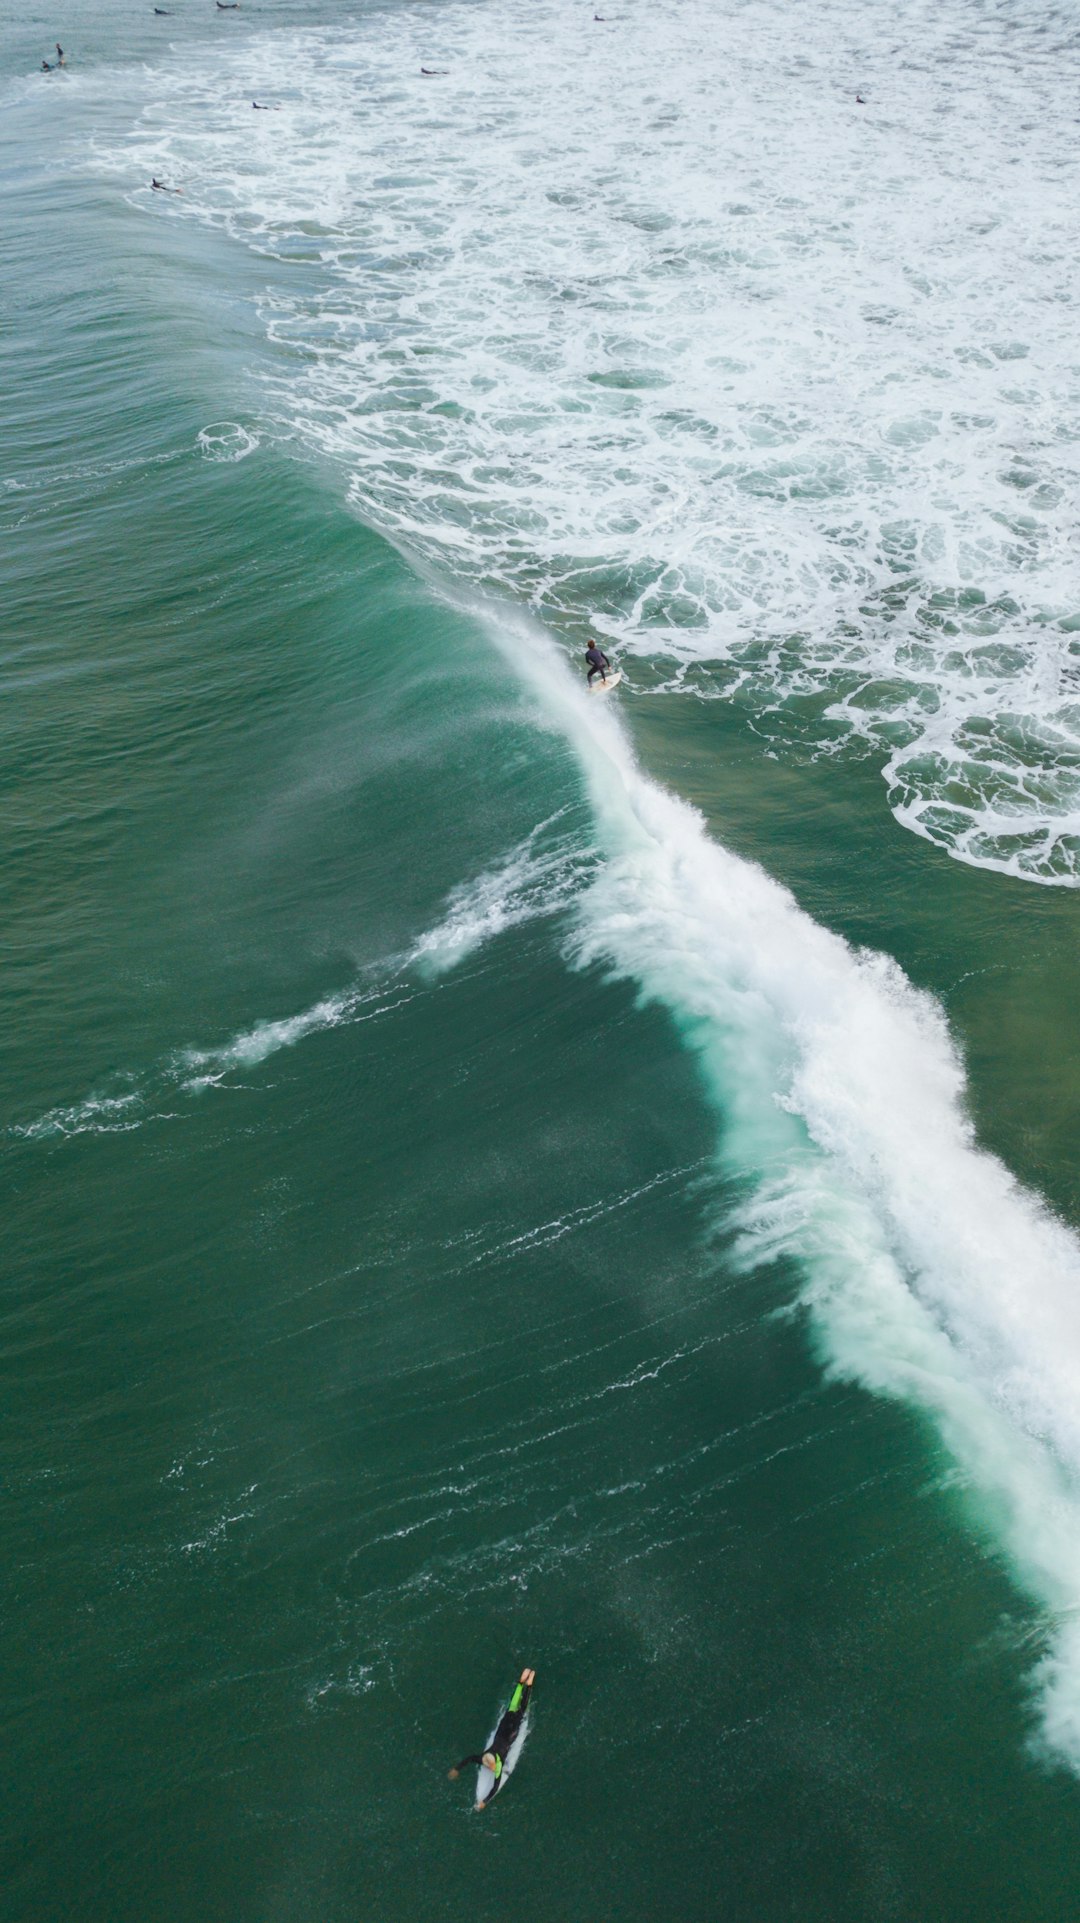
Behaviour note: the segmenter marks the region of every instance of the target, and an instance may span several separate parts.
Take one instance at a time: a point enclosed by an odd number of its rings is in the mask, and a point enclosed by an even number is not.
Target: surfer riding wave
[[[606,654],[600,647],[598,642],[593,641],[585,652],[585,659],[589,665],[588,684],[591,687],[595,675],[599,674],[605,683],[612,664]]]

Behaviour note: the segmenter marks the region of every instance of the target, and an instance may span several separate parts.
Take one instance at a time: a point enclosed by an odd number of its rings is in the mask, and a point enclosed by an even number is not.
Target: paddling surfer
[[[465,1757],[449,1771],[450,1780],[455,1780],[462,1769],[473,1765],[485,1767],[491,1773],[492,1783],[486,1794],[477,1800],[476,1809],[481,1810],[491,1801],[500,1786],[507,1756],[521,1729],[526,1713],[532,1688],[535,1681],[535,1670],[526,1667],[522,1673],[487,1751]]]

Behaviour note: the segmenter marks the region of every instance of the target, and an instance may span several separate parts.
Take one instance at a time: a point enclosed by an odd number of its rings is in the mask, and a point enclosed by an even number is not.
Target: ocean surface
[[[729,0],[243,0],[72,2],[0,22],[3,992],[0,1916],[25,1923],[343,1923],[357,1919],[670,1923],[1069,1923],[1080,1869],[1080,593],[1078,584],[1080,47],[1074,12],[1037,0]],[[523,1663],[539,1673],[531,1731],[512,1785],[481,1818],[447,1767],[482,1742]],[[586,694],[580,652],[596,633],[625,670],[617,695]]]

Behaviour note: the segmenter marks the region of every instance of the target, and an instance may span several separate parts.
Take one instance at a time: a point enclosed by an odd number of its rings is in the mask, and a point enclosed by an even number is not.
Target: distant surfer
[[[863,96],[859,93],[856,93],[855,99],[857,104],[867,104],[867,103]]]
[[[253,100],[252,103],[253,110],[264,111],[278,111],[281,109],[277,106],[271,105]]]
[[[605,683],[611,666],[611,662],[597,642],[593,641],[585,652],[585,659],[589,665],[588,684],[591,687],[595,675],[599,674]]]
[[[239,10],[240,0],[216,0],[218,10]]]
[[[519,1734],[527,1711],[531,1691],[535,1681],[535,1671],[529,1667],[522,1671],[520,1679],[501,1718],[488,1750],[465,1757],[449,1771],[450,1780],[456,1780],[461,1770],[473,1765],[488,1769],[492,1780],[486,1796],[478,1799],[475,1807],[480,1811],[494,1796],[500,1787],[507,1756]]]
[[[182,194],[182,189],[171,187],[152,176],[151,185],[152,189],[169,193]]]
[[[445,77],[449,70],[431,70],[421,66],[420,72],[423,77]]]

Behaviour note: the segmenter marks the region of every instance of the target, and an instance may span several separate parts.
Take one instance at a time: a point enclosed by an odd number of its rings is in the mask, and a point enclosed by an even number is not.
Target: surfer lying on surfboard
[[[462,1769],[474,1765],[486,1772],[488,1781],[478,1792],[476,1807],[480,1811],[496,1795],[503,1783],[508,1755],[518,1738],[524,1721],[535,1676],[534,1669],[525,1668],[487,1749],[483,1754],[473,1754],[464,1758],[449,1771],[450,1780],[455,1780]]]
[[[612,665],[609,659],[600,647],[598,642],[592,641],[584,654],[589,665],[588,684],[591,687],[595,675],[599,674],[603,681],[607,681],[607,674]]]

